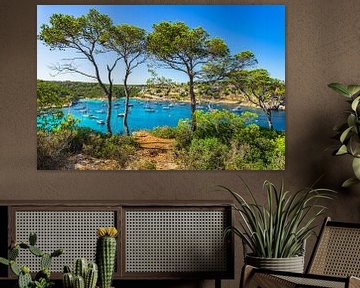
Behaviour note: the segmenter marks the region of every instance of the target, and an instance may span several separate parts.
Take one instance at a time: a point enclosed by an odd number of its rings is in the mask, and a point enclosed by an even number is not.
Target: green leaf
[[[29,243],[31,246],[35,246],[37,241],[37,236],[35,232],[31,232],[29,236]]]
[[[13,273],[18,276],[19,275],[21,271],[19,267],[17,266],[15,261],[10,261],[10,267]]]
[[[356,97],[352,102],[351,107],[353,111],[356,111],[360,100],[360,96]]]
[[[358,96],[358,95],[360,92],[360,85],[348,85],[347,87],[348,93],[349,91],[350,96]]]
[[[356,122],[356,117],[355,115],[351,113],[348,117],[347,119],[347,123],[349,127],[355,126]]]
[[[360,180],[360,158],[355,157],[353,160],[352,165],[353,170],[356,177],[356,178]]]
[[[348,153],[348,150],[346,145],[342,145],[338,150],[336,153],[336,155],[343,155]]]
[[[346,139],[348,135],[352,128],[353,127],[349,127],[345,130],[344,130],[340,137],[341,144],[342,142],[343,144]]]
[[[347,188],[353,185],[360,183],[360,180],[354,177],[353,177],[351,178],[350,178],[343,182],[342,187]]]
[[[18,246],[15,246],[15,247],[9,250],[8,253],[9,260],[16,260],[16,258],[17,258],[19,254],[19,250]]]
[[[9,260],[2,257],[0,257],[0,263],[5,265],[9,265]]]
[[[355,157],[359,157],[360,155],[360,140],[359,136],[355,134],[351,136],[348,144],[347,145],[348,150],[352,156],[353,155]]]
[[[343,96],[350,98],[351,96],[351,94],[348,89],[347,85],[346,85],[339,83],[330,83],[332,84],[328,84],[328,87],[332,89]]]

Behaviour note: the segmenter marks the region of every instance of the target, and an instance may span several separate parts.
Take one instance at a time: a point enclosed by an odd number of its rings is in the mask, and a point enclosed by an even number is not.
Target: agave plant
[[[338,83],[332,83],[327,86],[329,87],[341,95],[347,98],[347,102],[350,104],[351,108],[348,113],[347,121],[333,128],[338,133],[338,137],[340,142],[340,146],[334,152],[335,155],[343,155],[350,154],[353,158],[352,165],[354,176],[346,180],[342,185],[343,187],[347,187],[355,184],[360,183],[360,103],[360,85],[346,85]]]
[[[264,181],[264,188],[267,193],[267,205],[266,207],[258,203],[253,193],[244,181],[247,193],[251,198],[251,202],[246,201],[241,195],[224,186],[220,186],[233,195],[236,201],[233,207],[240,215],[240,227],[229,227],[225,233],[232,232],[243,240],[243,243],[249,247],[252,252],[252,256],[270,258],[286,258],[301,255],[305,241],[310,237],[316,227],[316,219],[324,213],[326,207],[317,203],[320,199],[332,199],[331,195],[335,192],[328,189],[320,189],[306,188],[294,193],[284,190],[283,182],[279,190],[270,181]]]

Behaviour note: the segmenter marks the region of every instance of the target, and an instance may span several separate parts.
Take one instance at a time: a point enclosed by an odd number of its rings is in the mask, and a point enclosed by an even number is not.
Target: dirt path
[[[174,156],[174,139],[166,139],[153,136],[149,132],[145,131],[138,131],[133,133],[135,140],[139,143],[140,147],[139,151],[138,151],[134,162],[129,165],[129,169],[134,169],[135,167],[138,169],[142,169],[171,170],[178,169],[178,166],[175,161]]]

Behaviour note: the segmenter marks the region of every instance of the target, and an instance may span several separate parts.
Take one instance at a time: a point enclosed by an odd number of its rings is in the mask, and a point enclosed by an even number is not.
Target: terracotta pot
[[[282,271],[302,273],[304,272],[304,256],[298,256],[286,258],[269,258],[257,257],[249,255],[246,255],[245,259],[245,263],[252,266],[260,268],[272,270],[277,271]]]

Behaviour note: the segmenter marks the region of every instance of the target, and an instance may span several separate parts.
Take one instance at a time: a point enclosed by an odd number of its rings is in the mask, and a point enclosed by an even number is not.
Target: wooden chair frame
[[[350,275],[331,275],[328,271],[326,276],[319,273],[323,268],[321,263],[324,262],[323,258],[319,260],[322,253],[326,252],[327,247],[325,247],[323,242],[327,242],[326,235],[326,230],[332,227],[343,228],[350,230],[360,231],[360,224],[356,223],[333,222],[328,216],[325,220],[322,226],[320,234],[318,238],[305,273],[304,274],[287,272],[283,272],[261,269],[246,265],[243,268],[240,284],[240,288],[263,288],[282,287],[286,288],[299,287],[310,287],[353,288],[360,287],[360,278],[359,280],[360,273],[354,276]],[[359,255],[360,253],[360,242],[358,247],[354,247]]]

